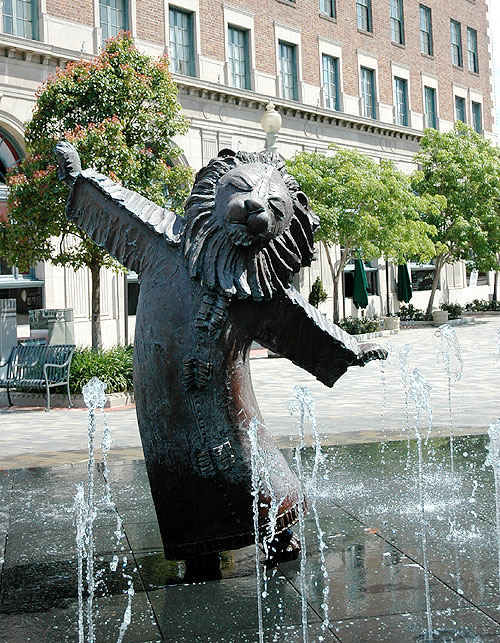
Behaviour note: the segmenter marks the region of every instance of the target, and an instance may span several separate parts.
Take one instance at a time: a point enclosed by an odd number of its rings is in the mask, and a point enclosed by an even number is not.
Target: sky
[[[492,41],[492,46],[495,92],[496,114],[497,133],[500,133],[500,0],[489,0],[490,8],[490,25]]]

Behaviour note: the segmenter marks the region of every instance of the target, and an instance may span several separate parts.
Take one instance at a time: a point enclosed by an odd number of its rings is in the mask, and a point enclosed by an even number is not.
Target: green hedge
[[[349,334],[354,335],[375,332],[379,330],[380,322],[378,317],[370,317],[356,318],[351,316],[340,320],[338,325]]]
[[[110,349],[104,349],[93,352],[90,348],[77,348],[74,354],[70,372],[70,389],[72,393],[81,393],[84,385],[94,376],[107,383],[106,393],[113,393],[129,391],[133,390],[132,358],[133,346],[117,346]]]

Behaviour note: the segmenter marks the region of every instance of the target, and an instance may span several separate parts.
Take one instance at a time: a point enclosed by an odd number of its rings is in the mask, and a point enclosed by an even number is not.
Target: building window
[[[339,96],[338,59],[328,55],[323,54],[322,59],[323,82],[325,107],[334,110],[339,110]]]
[[[408,97],[407,80],[401,78],[395,77],[395,102],[396,124],[404,126],[408,126],[409,122],[408,113]]]
[[[455,121],[461,121],[466,123],[466,109],[465,98],[459,96],[455,96]]]
[[[37,39],[37,4],[36,0],[4,0],[3,5],[3,28],[5,33],[24,38]]]
[[[245,89],[250,89],[250,74],[248,36],[248,31],[234,27],[229,26],[228,31],[229,58],[230,76],[230,84],[234,87]]]
[[[287,99],[298,100],[297,66],[296,57],[296,45],[286,43],[279,41],[279,58],[280,66],[281,88],[282,97]]]
[[[365,117],[375,119],[376,117],[376,108],[375,85],[375,75],[374,70],[363,67],[361,67],[361,88],[362,110],[362,115]]]
[[[460,23],[452,19],[450,23],[451,27],[451,48],[452,64],[461,67],[462,65],[462,52],[461,31],[461,27]]]
[[[193,16],[192,12],[187,12],[174,8],[170,8],[169,13],[169,38],[171,62],[171,71],[178,74],[190,76],[194,76],[194,59]]]
[[[472,127],[477,133],[482,134],[482,118],[481,103],[476,102],[472,101]]]
[[[336,17],[336,11],[335,0],[319,0],[319,12],[323,15],[333,18]]]
[[[357,27],[362,30],[370,32],[372,31],[371,18],[371,0],[356,0],[357,14]]]
[[[403,0],[390,0],[390,8],[391,30],[391,36],[392,42],[399,44],[404,44],[404,34],[403,11]]]
[[[468,67],[469,71],[477,73],[479,72],[478,60],[477,41],[477,31],[469,27],[467,29],[467,36],[468,58]]]
[[[102,32],[102,37],[103,43],[108,39],[117,36],[119,32],[127,29],[128,22],[127,17],[127,8],[125,0],[100,0],[99,4],[100,18],[100,24]]]
[[[431,290],[435,272],[435,266],[431,264],[424,264],[410,263],[412,290],[417,291]],[[438,284],[438,289],[440,288],[440,284]]]
[[[420,4],[420,33],[421,53],[429,55],[433,55],[432,25],[431,18],[431,9]]]
[[[425,86],[424,90],[425,112],[425,124],[426,128],[432,128],[437,129],[437,121],[436,98],[436,90],[433,88]]]

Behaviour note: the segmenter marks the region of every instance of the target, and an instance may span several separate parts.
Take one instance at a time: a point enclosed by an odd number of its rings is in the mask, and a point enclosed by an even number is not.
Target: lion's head
[[[267,152],[247,153],[224,150],[197,174],[194,186],[185,208],[185,223],[182,235],[182,248],[187,261],[190,276],[200,280],[205,286],[239,298],[251,297],[256,300],[271,299],[277,291],[289,286],[294,273],[311,262],[313,250],[313,234],[318,225],[318,219],[308,207],[307,199],[294,178],[286,172],[285,163],[278,155]]]

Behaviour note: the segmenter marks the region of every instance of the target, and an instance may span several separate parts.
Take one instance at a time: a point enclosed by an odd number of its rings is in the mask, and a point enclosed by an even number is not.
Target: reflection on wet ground
[[[328,447],[318,489],[308,491],[317,498],[321,527],[325,533],[327,581],[321,572],[316,529],[312,516],[307,517],[307,577],[309,641],[378,642],[425,642],[426,617],[416,473],[416,447],[413,440]],[[165,561],[143,460],[112,464],[111,483],[116,505],[124,523],[125,538],[116,546],[115,536],[116,516],[102,509],[95,524],[96,559],[99,581],[95,602],[97,641],[115,641],[127,601],[125,580],[110,571],[112,556],[127,557],[136,593],[132,605],[132,622],[123,640],[133,642],[171,641],[258,642],[254,549],[223,553],[223,581],[182,586],[183,563]],[[450,474],[449,442],[445,439],[432,439],[424,446],[426,463],[424,479],[432,617],[436,641],[492,642],[500,640],[500,619],[493,474],[485,464],[487,439],[483,436],[455,438],[455,479]],[[86,463],[68,466],[0,471],[0,643],[78,641],[77,614],[77,568],[75,534],[72,510],[76,484],[86,478]],[[302,641],[299,563],[294,561],[268,574],[267,596],[263,602],[265,641]],[[328,607],[330,626],[321,628],[324,582],[329,582]],[[307,449],[303,458],[311,468],[314,453]],[[454,528],[452,506],[454,482],[456,502]],[[97,476],[97,494],[103,491],[103,479]]]

